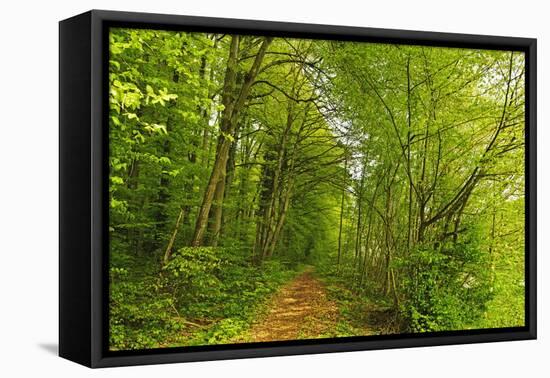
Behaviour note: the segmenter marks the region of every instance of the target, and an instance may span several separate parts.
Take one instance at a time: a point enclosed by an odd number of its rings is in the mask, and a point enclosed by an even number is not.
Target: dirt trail
[[[298,339],[307,339],[323,337],[331,337],[331,333],[335,330],[339,315],[337,305],[328,299],[323,285],[312,273],[313,268],[309,268],[289,283],[281,288],[274,297],[266,315],[251,327],[247,338],[249,342],[256,342]]]

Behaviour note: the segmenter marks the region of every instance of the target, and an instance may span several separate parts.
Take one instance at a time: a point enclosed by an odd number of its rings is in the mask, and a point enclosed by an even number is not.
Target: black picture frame
[[[365,28],[214,18],[93,10],[62,21],[59,25],[59,186],[59,352],[60,356],[89,367],[101,367],[288,355],[502,341],[536,339],[536,311],[536,39]],[[204,346],[117,352],[108,351],[108,255],[107,220],[108,168],[106,155],[108,151],[107,127],[108,91],[108,31],[111,26],[266,35],[439,46],[523,51],[526,57],[526,215],[526,249],[525,253],[526,285],[526,327],[413,334],[407,334],[229,345]]]

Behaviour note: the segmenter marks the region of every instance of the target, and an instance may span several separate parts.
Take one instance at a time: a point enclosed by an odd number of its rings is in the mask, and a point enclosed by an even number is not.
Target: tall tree
[[[194,235],[191,244],[196,247],[202,244],[208,220],[208,217],[215,195],[219,201],[223,200],[223,195],[225,191],[225,179],[230,146],[235,137],[238,122],[253,83],[257,75],[272,38],[268,37],[264,38],[252,65],[244,78],[243,84],[237,87],[239,45],[241,37],[235,34],[231,39],[222,97],[222,103],[224,107],[221,118],[220,129],[213,168],[205,191],[196,222]],[[221,222],[221,215],[215,215],[217,225],[214,230],[217,236]],[[222,208],[218,203],[220,213]]]

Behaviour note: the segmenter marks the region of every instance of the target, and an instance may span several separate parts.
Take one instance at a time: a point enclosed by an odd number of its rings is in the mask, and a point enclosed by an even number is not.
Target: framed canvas
[[[105,11],[94,10],[60,22],[60,200],[59,355],[90,367],[100,367],[513,340],[536,339],[536,39],[532,39]]]

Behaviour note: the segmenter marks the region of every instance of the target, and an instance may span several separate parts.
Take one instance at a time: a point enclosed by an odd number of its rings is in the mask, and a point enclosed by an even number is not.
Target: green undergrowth
[[[295,276],[301,267],[290,268],[276,260],[266,262],[260,266],[255,266],[238,250],[230,248],[201,247],[197,248],[184,247],[178,250],[162,269],[148,270],[142,267],[153,264],[135,264],[143,259],[125,255],[114,257],[110,273],[110,344],[112,350],[125,350],[228,343],[247,329],[257,314],[264,308],[267,298],[283,284]],[[117,268],[117,258],[120,265],[128,268]]]
[[[335,302],[339,310],[340,318],[335,331],[336,337],[344,337],[374,335],[382,333],[384,330],[380,329],[380,324],[388,324],[385,318],[389,316],[387,310],[390,306],[384,298],[380,298],[367,293],[366,289],[360,290],[351,286],[349,282],[353,282],[350,278],[351,272],[346,271],[345,268],[338,269],[335,264],[321,264],[318,268],[319,277],[326,287],[327,295],[330,300]]]

